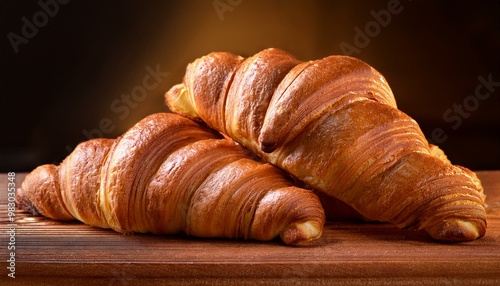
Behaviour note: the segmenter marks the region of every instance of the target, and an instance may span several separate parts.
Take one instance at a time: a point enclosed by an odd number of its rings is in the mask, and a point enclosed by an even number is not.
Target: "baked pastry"
[[[325,220],[324,211],[318,198],[312,191],[296,187],[286,173],[268,163],[258,162],[248,150],[228,139],[184,117],[170,113],[158,113],[149,116],[139,122],[117,139],[93,139],[82,143],[58,166],[51,164],[40,166],[27,175],[17,195],[18,206],[28,211],[58,220],[79,220],[87,224],[104,228],[110,228],[121,233],[146,233],[169,234],[184,233],[194,236],[270,240],[278,236],[287,244],[304,244],[321,237]]]
[[[416,121],[398,109],[391,89],[384,77],[372,67],[358,59],[346,56],[331,56],[318,60],[302,62],[280,49],[266,49],[247,59],[230,53],[218,52],[201,57],[188,65],[182,83],[173,86],[165,95],[167,104],[172,111],[205,123],[247,147],[266,161],[274,164],[313,188],[350,206],[367,219],[392,223],[401,228],[425,229],[434,239],[442,241],[465,241],[477,239],[485,234],[487,224],[483,190],[480,182],[474,173],[463,167],[453,165],[439,154],[438,148],[430,147]]]

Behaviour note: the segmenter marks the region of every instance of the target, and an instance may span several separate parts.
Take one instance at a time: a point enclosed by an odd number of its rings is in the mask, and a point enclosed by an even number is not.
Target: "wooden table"
[[[500,171],[481,171],[477,173],[482,180],[488,197],[488,228],[486,236],[476,241],[458,244],[445,244],[431,241],[427,235],[421,232],[399,230],[390,225],[346,222],[327,223],[323,239],[316,246],[304,247],[285,246],[278,240],[270,242],[240,241],[189,238],[180,236],[122,235],[109,230],[100,229],[77,223],[63,223],[29,215],[20,211],[15,211],[15,279],[7,277],[10,255],[7,245],[11,239],[7,210],[7,174],[0,175],[0,225],[1,229],[0,254],[0,285],[52,285],[56,284],[133,285],[140,279],[142,284],[173,285],[199,284],[244,285],[334,285],[378,285],[382,284],[401,285],[415,284],[420,285],[500,285]],[[15,185],[20,186],[25,174],[17,173]]]

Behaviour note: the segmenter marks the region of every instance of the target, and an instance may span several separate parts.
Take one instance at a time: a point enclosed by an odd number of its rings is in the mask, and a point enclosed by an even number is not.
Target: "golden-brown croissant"
[[[312,191],[296,187],[286,173],[270,164],[256,161],[246,149],[189,119],[172,113],[158,113],[146,117],[117,139],[93,139],[82,143],[59,165],[42,165],[27,175],[17,196],[19,207],[58,220],[79,220],[87,224],[104,228],[111,228],[122,233],[132,232],[166,234],[184,233],[195,236],[271,240],[279,235],[286,244],[302,244],[316,239],[321,236],[325,220],[324,211],[318,198]]]
[[[173,111],[204,122],[252,150],[266,161],[275,164],[303,182],[351,206],[367,219],[393,223],[401,228],[425,229],[433,238],[443,241],[462,241],[473,240],[484,235],[486,228],[486,214],[482,186],[474,173],[465,168],[452,165],[436,147],[430,147],[417,123],[397,108],[391,89],[383,76],[369,65],[355,58],[344,56],[331,56],[315,61],[301,62],[286,52],[276,49],[266,49],[247,59],[228,53],[212,53],[196,60],[188,66],[182,83],[174,86],[165,94],[167,105]]]

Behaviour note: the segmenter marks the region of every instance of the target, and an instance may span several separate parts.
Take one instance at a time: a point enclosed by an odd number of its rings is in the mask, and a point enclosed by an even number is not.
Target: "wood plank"
[[[447,244],[434,242],[423,232],[400,230],[388,224],[346,222],[331,222],[327,224],[323,238],[315,246],[303,247],[292,247],[284,245],[278,240],[268,242],[203,239],[181,236],[166,236],[142,234],[122,235],[109,230],[90,227],[77,222],[59,222],[40,217],[33,217],[19,210],[15,212],[15,239],[16,279],[7,278],[9,253],[7,248],[10,237],[8,231],[11,226],[7,215],[7,174],[0,174],[0,230],[2,234],[0,244],[0,283],[20,284],[87,283],[110,285],[128,285],[142,278],[154,285],[181,285],[193,282],[197,284],[214,283],[224,285],[264,283],[274,285],[306,284],[325,285],[341,284],[346,285],[392,284],[396,285],[442,283],[460,285],[471,284],[494,285],[500,283],[500,171],[478,171],[487,195],[488,213],[488,228],[486,236],[476,241],[458,244]],[[16,177],[16,185],[20,186],[25,174],[18,173]]]

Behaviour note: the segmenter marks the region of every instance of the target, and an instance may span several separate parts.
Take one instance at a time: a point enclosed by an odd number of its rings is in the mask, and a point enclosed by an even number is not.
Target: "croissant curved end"
[[[181,83],[173,86],[165,95],[166,102],[169,108],[174,112],[179,113],[191,118],[200,118],[196,110],[195,111],[195,106],[192,102],[188,92],[185,85]]]
[[[454,219],[452,220],[445,220],[437,224],[426,229],[426,230],[434,239],[445,242],[460,242],[471,241],[477,239],[485,234],[479,230],[476,224],[464,220]]]
[[[280,236],[284,243],[291,245],[299,245],[306,244],[317,239],[321,237],[323,232],[323,227],[319,222],[315,221],[304,221],[306,222],[293,223],[289,224],[280,234]]]
[[[18,188],[16,194],[16,204],[19,208],[32,214],[33,215],[43,215],[34,204],[26,195],[26,191],[22,188]]]

